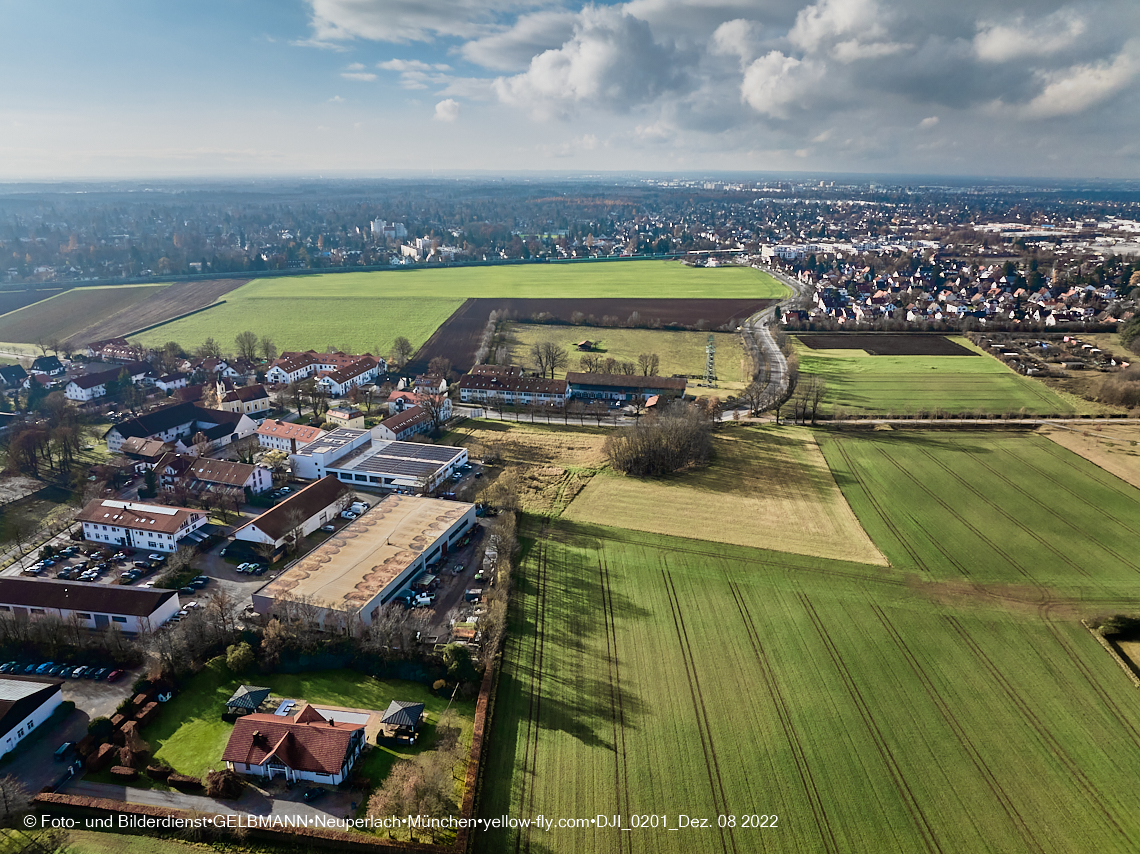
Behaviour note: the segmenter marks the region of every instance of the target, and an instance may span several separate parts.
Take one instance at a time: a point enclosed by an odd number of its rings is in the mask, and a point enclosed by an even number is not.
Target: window
[[[10,612],[10,606],[6,605],[0,605],[0,612]]]
[[[18,737],[23,737],[24,733],[24,729],[22,727],[18,729],[18,734],[17,732]]]
[[[34,728],[35,724],[34,720],[29,720],[27,724],[27,729],[29,733],[33,728]]]
[[[126,624],[127,618],[122,616],[112,616],[111,619],[113,622]]]
[[[31,608],[30,611],[33,614],[41,614],[39,615],[45,614],[45,609],[41,608]]]
[[[91,613],[87,613],[77,612],[77,617],[82,620],[91,620]]]

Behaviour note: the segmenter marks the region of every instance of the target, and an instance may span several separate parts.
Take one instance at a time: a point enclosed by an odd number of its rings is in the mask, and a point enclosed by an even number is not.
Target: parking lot
[[[20,566],[9,567],[4,574],[30,578],[34,577],[90,583],[119,584],[134,584],[153,575],[166,560],[166,555],[128,548],[58,539],[50,545],[56,550],[47,560],[24,559]]]

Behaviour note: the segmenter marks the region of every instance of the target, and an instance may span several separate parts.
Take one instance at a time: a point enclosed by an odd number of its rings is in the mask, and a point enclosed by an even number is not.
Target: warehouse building
[[[14,676],[0,677],[0,738],[3,744],[3,753],[10,751],[24,738],[45,722],[62,702],[61,680]]]
[[[374,427],[372,431],[338,427],[290,455],[293,475],[306,479],[316,479],[330,474],[355,487],[415,493],[429,492],[454,475],[467,463],[467,450],[463,448],[389,440],[383,436],[385,432]]]
[[[627,403],[637,398],[645,400],[654,395],[663,398],[683,396],[687,385],[686,378],[680,377],[641,376],[578,372],[568,372],[566,376],[571,396],[579,399],[612,401]]]
[[[116,624],[123,632],[133,633],[158,628],[177,613],[180,607],[177,591],[170,590],[11,577],[0,577],[0,616],[22,616],[31,619],[53,616],[63,620],[75,619],[81,627],[100,630]]]
[[[307,619],[329,631],[354,633],[358,628],[369,626],[379,615],[381,608],[410,587],[413,580],[427,569],[443,561],[456,544],[476,524],[474,504],[392,494],[347,527],[287,568],[278,578],[252,596],[256,611],[285,619]]]

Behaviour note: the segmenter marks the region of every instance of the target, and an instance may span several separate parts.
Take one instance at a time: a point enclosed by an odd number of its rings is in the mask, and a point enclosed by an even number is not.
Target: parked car
[[[197,576],[189,582],[189,587],[199,589],[208,585],[210,581],[210,578],[206,576]]]
[[[331,533],[336,530],[334,525],[330,524],[325,525],[321,526],[320,530],[327,533]]]
[[[55,760],[62,761],[69,758],[70,754],[74,752],[75,746],[74,742],[67,741],[61,744],[56,750],[53,755]]]
[[[148,555],[148,560],[152,562],[161,563],[165,561],[166,559],[165,555],[160,554],[156,553],[151,553],[153,554]]]
[[[38,674],[43,674],[54,666],[54,662],[48,661],[49,662],[42,663],[36,668],[35,673]]]
[[[319,787],[312,787],[305,789],[302,796],[305,803],[311,803],[326,794],[326,790]]]
[[[106,681],[111,682],[115,681],[120,678],[123,674],[122,670],[117,669],[112,671],[107,675]]]
[[[133,562],[134,567],[142,569],[149,568],[149,563],[139,560]]]
[[[97,681],[101,681],[107,677],[111,670],[105,667],[98,670],[93,674],[92,678]]]
[[[346,519],[351,520],[355,520],[359,515],[349,510],[345,510],[340,513],[340,517]]]
[[[6,673],[14,671],[18,666],[17,662],[14,661],[10,661],[0,665],[0,673]]]
[[[71,671],[68,675],[72,678],[78,679],[83,677],[89,668],[86,666],[80,666]]]
[[[181,587],[178,592],[184,595],[194,595],[198,592],[195,588],[191,587]]]

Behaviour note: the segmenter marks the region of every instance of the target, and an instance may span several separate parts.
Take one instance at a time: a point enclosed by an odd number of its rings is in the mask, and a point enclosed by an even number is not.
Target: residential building
[[[311,350],[303,352],[284,352],[266,372],[266,380],[273,383],[291,383],[317,375],[322,371],[337,372],[368,358],[375,364],[371,376],[387,371],[386,362],[382,359],[373,357],[369,354],[353,355],[336,352],[318,353]]]
[[[433,426],[433,422],[430,414],[424,407],[416,405],[395,415],[390,416],[374,427],[372,432],[374,437],[392,440],[406,440],[417,434],[430,432]]]
[[[637,398],[646,399],[655,395],[662,397],[676,397],[683,396],[688,382],[683,378],[651,376],[619,375],[596,373],[568,372],[567,379],[570,397],[592,400],[613,401],[627,403]]]
[[[120,452],[134,463],[133,468],[136,473],[141,473],[148,469],[152,468],[169,452],[173,451],[173,444],[154,439],[138,438],[125,439],[120,448]]]
[[[7,387],[17,387],[22,386],[28,375],[24,368],[20,364],[0,366],[0,385]]]
[[[257,423],[243,413],[233,413],[206,408],[192,402],[171,404],[113,426],[104,435],[110,451],[117,454],[125,438],[151,438],[176,442],[179,450],[201,453],[222,447],[254,433],[257,428]]]
[[[87,358],[101,358],[106,361],[132,362],[142,359],[144,352],[142,348],[131,344],[124,338],[120,337],[89,344],[86,349]]]
[[[88,402],[107,394],[107,384],[115,382],[119,374],[118,370],[113,369],[96,373],[91,373],[76,377],[69,381],[64,391],[65,398],[78,402]]]
[[[464,403],[473,402],[489,404],[500,403],[507,405],[536,405],[563,406],[567,400],[569,389],[567,380],[556,380],[518,375],[468,374],[459,380],[460,401]]]
[[[278,420],[271,420],[267,419],[255,430],[260,445],[266,449],[294,452],[300,447],[314,441],[321,436],[324,432],[321,428]]]
[[[439,564],[476,522],[474,504],[402,495],[389,495],[360,519],[350,524],[339,536],[317,547],[252,596],[255,608],[260,614],[288,616],[292,603],[302,601],[323,603],[312,617],[324,630],[352,633],[376,620],[382,607],[411,586],[413,580],[431,566]]]
[[[341,397],[345,395],[353,388],[366,384],[375,378],[379,371],[379,363],[369,355],[365,355],[357,360],[337,369],[319,371],[317,375],[317,383],[332,397]]]
[[[339,513],[351,504],[353,491],[335,477],[330,475],[310,484],[234,531],[235,540],[253,544],[273,545],[275,555],[292,542],[294,534],[304,537],[336,518]]]
[[[190,376],[185,373],[177,372],[157,378],[154,385],[164,391],[172,391],[178,389],[188,387]]]
[[[155,629],[176,614],[180,608],[177,592],[172,590],[13,577],[1,576],[0,581],[0,614],[33,618],[53,616],[63,620],[75,620],[81,627],[98,630],[114,625],[129,633]]]
[[[347,427],[355,429],[364,429],[364,414],[357,409],[340,407],[329,409],[325,414],[326,420],[331,422],[339,427]]]
[[[65,367],[60,361],[56,355],[37,357],[32,364],[29,373],[37,373],[46,374],[49,376],[57,376],[64,373]]]
[[[365,725],[372,715],[361,710],[339,710],[320,709],[306,703],[295,717],[275,714],[253,713],[237,718],[222,757],[230,771],[271,780],[279,776],[288,782],[304,781],[336,786],[348,779],[353,766],[365,747]]]
[[[195,494],[210,492],[225,495],[235,495],[258,494],[272,488],[272,473],[268,467],[168,452],[155,466],[160,484],[167,489],[174,489],[180,486]]]
[[[389,414],[396,414],[414,406],[434,405],[439,407],[441,420],[445,421],[452,416],[452,404],[450,398],[437,394],[428,395],[406,391],[394,391],[388,396],[387,405]]]
[[[270,411],[270,395],[260,383],[227,391],[221,398],[219,404],[219,409],[229,412],[238,412],[248,415],[252,418],[257,418]]]
[[[0,741],[3,745],[3,753],[9,752],[24,738],[45,722],[62,702],[62,680],[6,675],[0,677]]]
[[[88,503],[76,516],[76,520],[82,522],[84,538],[89,541],[124,546],[151,551],[173,552],[186,537],[207,523],[207,514],[200,510],[106,499],[96,500]]]

